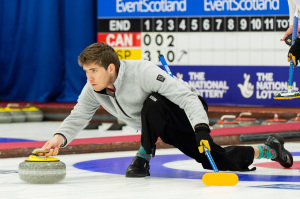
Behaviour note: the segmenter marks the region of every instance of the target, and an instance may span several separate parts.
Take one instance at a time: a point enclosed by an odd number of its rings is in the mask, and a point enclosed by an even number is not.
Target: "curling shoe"
[[[146,159],[136,156],[133,160],[128,168],[127,167],[126,173],[126,177],[143,177],[150,176],[150,174],[149,169],[150,171],[149,161],[146,160]]]
[[[277,155],[276,154],[276,158],[272,159],[271,160],[279,162],[283,167],[288,168],[292,167],[293,163],[293,157],[290,152],[285,149],[284,146],[284,141],[283,137],[278,134],[271,134],[267,139],[265,143],[267,145],[274,149]]]

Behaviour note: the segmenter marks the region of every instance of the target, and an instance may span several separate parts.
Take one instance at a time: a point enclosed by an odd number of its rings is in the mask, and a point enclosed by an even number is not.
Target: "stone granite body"
[[[25,161],[19,164],[19,176],[23,181],[34,184],[50,184],[59,182],[65,178],[66,174],[66,166],[63,162],[59,161],[52,161],[46,162],[48,161],[38,162]]]
[[[43,120],[43,113],[40,111],[24,111],[24,112],[26,116],[26,121],[31,122],[38,122]]]

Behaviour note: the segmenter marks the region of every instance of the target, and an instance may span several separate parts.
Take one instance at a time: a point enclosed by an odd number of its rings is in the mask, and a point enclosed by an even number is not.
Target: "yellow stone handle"
[[[33,154],[43,153],[44,154],[49,152],[49,150],[46,150],[42,148],[36,148],[38,149],[34,149],[32,153]]]

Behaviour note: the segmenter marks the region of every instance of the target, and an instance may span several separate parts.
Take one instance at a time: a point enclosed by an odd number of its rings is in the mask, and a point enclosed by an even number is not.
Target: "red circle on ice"
[[[275,168],[282,169],[283,167],[277,162],[269,162],[265,163],[258,163],[254,164],[254,166],[259,167],[271,168]],[[288,169],[300,169],[300,161],[294,161],[293,166],[290,168],[285,168]]]

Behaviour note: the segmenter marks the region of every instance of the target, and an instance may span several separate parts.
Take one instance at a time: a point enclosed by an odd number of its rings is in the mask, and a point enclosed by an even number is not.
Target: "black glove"
[[[202,123],[195,126],[195,134],[197,143],[199,150],[200,153],[203,153],[204,151],[203,144],[209,151],[211,150],[210,145],[213,141],[212,137],[210,135],[210,129],[208,125],[203,123]]]
[[[290,46],[291,46],[292,42],[292,34],[288,36],[287,36],[285,40],[285,43]]]
[[[298,37],[295,41],[295,42],[291,47],[288,53],[288,61],[289,63],[291,58],[292,59],[294,64],[294,66],[295,68],[298,64],[298,62],[300,58],[300,40]]]

